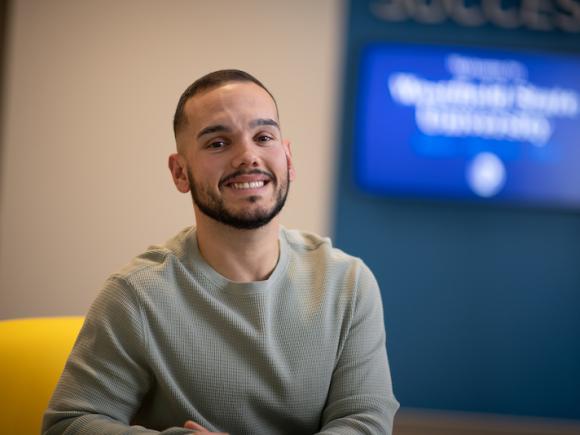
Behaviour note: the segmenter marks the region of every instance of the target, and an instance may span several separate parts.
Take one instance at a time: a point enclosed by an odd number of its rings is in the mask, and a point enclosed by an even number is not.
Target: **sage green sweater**
[[[267,281],[244,283],[231,282],[212,269],[199,254],[194,228],[187,228],[161,247],[152,247],[108,280],[90,310],[45,415],[42,431],[47,434],[143,434],[148,433],[179,434],[192,432],[181,428],[186,420],[193,420],[210,430],[228,432],[232,435],[333,434],[390,434],[398,404],[393,394],[386,352],[383,313],[379,290],[373,275],[361,261],[333,248],[329,240],[310,234],[282,229],[280,233],[280,257],[276,267]]]

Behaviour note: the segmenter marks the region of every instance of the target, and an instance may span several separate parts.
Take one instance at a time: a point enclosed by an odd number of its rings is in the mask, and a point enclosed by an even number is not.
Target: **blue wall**
[[[477,45],[508,48],[529,48],[580,53],[580,33],[540,32],[524,28],[502,29],[490,24],[473,28],[462,27],[448,20],[441,24],[429,25],[410,20],[389,24],[370,13],[371,1],[351,0],[347,24],[341,154],[338,173],[334,235],[337,246],[364,259],[374,272],[382,288],[390,360],[396,394],[402,406],[580,419],[580,216],[578,212],[416,200],[375,196],[360,191],[354,183],[353,164],[355,87],[359,54],[366,43],[378,41],[395,41]]]

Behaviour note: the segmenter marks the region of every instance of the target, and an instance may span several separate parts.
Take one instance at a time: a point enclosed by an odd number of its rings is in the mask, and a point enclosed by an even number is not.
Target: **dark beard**
[[[205,198],[202,197],[193,180],[192,173],[188,167],[189,185],[193,201],[202,213],[219,222],[237,229],[244,229],[249,230],[259,228],[269,223],[283,208],[287,198],[289,190],[289,168],[287,171],[286,183],[280,186],[275,204],[272,209],[253,213],[245,213],[234,214],[227,210],[221,198],[217,198],[209,192],[205,192]],[[248,201],[253,202],[258,201],[258,197],[251,196]],[[244,174],[259,173],[263,173],[263,171],[251,171],[243,172]],[[278,179],[273,179],[269,182],[274,183],[278,186]]]

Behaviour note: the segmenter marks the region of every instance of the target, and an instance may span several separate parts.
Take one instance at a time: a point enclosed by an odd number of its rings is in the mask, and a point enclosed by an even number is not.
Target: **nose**
[[[234,157],[232,161],[232,165],[236,168],[243,167],[253,167],[258,166],[259,158],[257,152],[258,150],[256,144],[252,140],[246,139],[241,139],[236,146],[236,152]]]

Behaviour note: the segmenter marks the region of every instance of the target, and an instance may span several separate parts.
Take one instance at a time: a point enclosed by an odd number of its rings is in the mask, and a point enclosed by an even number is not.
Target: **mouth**
[[[228,184],[227,185],[227,186],[237,190],[250,189],[257,189],[262,187],[269,182],[265,180],[259,180],[261,181],[241,182],[236,182]]]
[[[261,189],[270,183],[274,177],[266,171],[255,170],[248,172],[238,172],[228,175],[221,181],[220,186],[226,187],[238,191],[242,191],[257,190]]]

